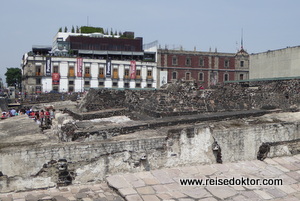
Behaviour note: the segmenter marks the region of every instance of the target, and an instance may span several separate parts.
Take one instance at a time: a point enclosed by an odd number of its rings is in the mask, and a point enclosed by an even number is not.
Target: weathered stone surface
[[[222,151],[222,162],[228,162],[255,159],[262,143],[267,142],[271,149],[266,153],[268,165],[261,168],[259,162],[252,168],[250,163],[239,166],[245,174],[255,173],[259,176],[269,176],[274,173],[285,178],[291,184],[297,182],[299,165],[294,159],[285,164],[284,160],[272,161],[267,158],[295,154],[299,152],[299,112],[260,115],[268,112],[259,110],[255,111],[246,109],[274,108],[289,109],[297,109],[298,96],[291,93],[298,90],[298,81],[269,83],[257,89],[249,88],[244,88],[238,85],[231,85],[216,89],[203,91],[195,90],[183,83],[164,90],[148,91],[141,91],[91,90],[80,105],[81,111],[89,111],[80,115],[94,117],[98,115],[97,109],[105,109],[104,115],[115,114],[119,111],[133,116],[138,112],[149,114],[155,117],[167,117],[158,119],[146,118],[141,121],[132,121],[121,124],[93,123],[88,123],[84,121],[74,121],[68,114],[59,114],[53,124],[53,133],[46,132],[42,134],[34,123],[20,117],[14,117],[0,122],[0,158],[6,162],[0,164],[0,170],[3,174],[0,180],[0,184],[6,188],[1,188],[2,192],[21,190],[28,188],[48,188],[56,185],[57,176],[50,164],[63,158],[69,162],[76,178],[73,179],[76,184],[101,181],[109,174],[132,171],[133,172],[154,170],[158,168],[191,165],[216,163],[219,159],[213,154],[212,145],[216,140]],[[170,184],[178,181],[175,172],[156,171],[152,173],[153,178],[141,178],[129,181],[125,184],[135,184],[134,188],[148,185]],[[193,175],[197,172],[197,168],[184,168],[179,174]],[[221,170],[218,165],[212,166],[218,172],[234,172],[229,168],[225,167]],[[203,170],[203,176],[214,174],[213,170]],[[22,126],[29,127],[30,134],[22,132]],[[183,114],[194,114],[196,115],[178,116]],[[284,173],[293,170],[289,175]],[[173,175],[171,180],[167,175]],[[268,167],[275,164],[278,166]],[[261,172],[256,170],[262,168]]]
[[[213,195],[223,200],[224,199],[229,198],[227,197],[231,197],[237,194],[237,192],[231,188],[227,186],[221,186],[223,187],[217,186],[209,186],[205,188]]]

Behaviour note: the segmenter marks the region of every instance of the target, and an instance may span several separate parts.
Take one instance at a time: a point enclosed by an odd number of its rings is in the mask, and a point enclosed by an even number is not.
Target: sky
[[[0,5],[0,77],[5,81],[5,71],[11,67],[20,67],[23,55],[31,50],[33,45],[52,45],[53,38],[58,31],[60,27],[67,27],[69,31],[74,26],[93,26],[115,31],[134,31],[136,37],[143,37],[144,44],[150,43],[157,40],[161,47],[176,48],[181,46],[185,50],[209,51],[210,47],[213,51],[234,53],[241,45],[242,35],[244,48],[249,53],[257,53],[300,45],[300,28],[299,24],[300,14],[299,10],[300,6],[300,0],[217,0],[146,0],[112,0],[108,1],[98,0],[53,0],[49,1],[39,0],[3,0]]]

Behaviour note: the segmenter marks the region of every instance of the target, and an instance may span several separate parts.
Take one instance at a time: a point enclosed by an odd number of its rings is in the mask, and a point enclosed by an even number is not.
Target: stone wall
[[[166,88],[154,91],[118,90],[99,89],[99,90],[91,89],[79,106],[82,111],[94,111],[103,109],[120,108],[125,107],[132,111],[138,111],[154,117],[177,116],[181,115],[205,113],[210,112],[219,112],[240,110],[261,109],[273,109],[277,108],[285,110],[297,110],[300,102],[300,85],[299,80],[289,80],[285,81],[275,81],[255,82],[251,83],[251,87],[244,87],[239,84],[229,84],[209,90],[200,90],[196,89],[188,83],[181,82],[167,85]]]
[[[300,151],[296,144],[288,143],[291,142],[297,143],[296,140],[300,138],[299,125],[299,113],[287,114],[280,113],[275,116],[266,115],[262,117],[204,123],[193,125],[181,125],[135,132],[130,134],[117,136],[106,140],[91,142],[73,142],[53,144],[51,143],[43,143],[30,146],[7,147],[0,150],[0,159],[1,157],[0,170],[5,176],[0,177],[0,192],[16,191],[37,188],[45,188],[57,185],[58,176],[57,172],[52,164],[56,164],[59,160],[64,159],[68,164],[69,173],[73,176],[72,183],[84,183],[103,180],[107,175],[122,172],[131,172],[157,169],[165,167],[172,167],[196,164],[204,164],[215,163],[219,161],[227,162],[256,159],[259,148],[263,143],[270,143],[287,142],[271,148],[268,156],[273,156],[289,155]],[[285,118],[295,119],[291,121],[284,121],[279,119],[285,115]],[[219,147],[217,154],[213,148],[216,143]]]
[[[8,111],[8,106],[7,108],[8,103],[8,99],[3,97],[0,97],[0,111],[2,116],[2,111]]]
[[[70,100],[71,101],[76,101],[79,95],[81,94],[75,93],[70,94],[68,93],[45,93],[41,94],[33,95],[28,95],[22,99],[22,104],[25,105],[29,105],[43,103],[48,103],[53,102]]]

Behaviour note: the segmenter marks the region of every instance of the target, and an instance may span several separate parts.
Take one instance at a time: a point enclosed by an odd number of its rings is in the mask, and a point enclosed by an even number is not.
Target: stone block
[[[254,190],[254,192],[262,198],[267,200],[272,199],[273,199],[273,197],[267,193],[261,190]]]
[[[143,201],[143,199],[138,195],[129,195],[124,198],[128,201]]]
[[[142,199],[145,201],[160,201],[160,199],[155,195],[142,195]]]
[[[119,193],[124,197],[128,196],[126,195],[137,194],[137,191],[132,188],[122,188],[118,189]]]
[[[222,200],[235,195],[237,194],[237,191],[227,186],[209,186],[205,188],[212,194],[212,195],[217,197],[221,199],[222,199]]]
[[[107,179],[108,185],[118,189],[119,188],[125,188],[130,186],[130,184],[124,179],[125,178],[119,175],[112,175],[114,176],[109,176]]]
[[[146,195],[155,194],[155,193],[154,189],[150,186],[145,186],[147,187],[142,187],[136,188],[137,192],[142,195]]]
[[[206,190],[207,189],[201,188],[185,188],[187,189],[183,189],[181,192],[189,197],[192,197],[194,199],[198,199],[203,198],[210,197],[213,195]]]

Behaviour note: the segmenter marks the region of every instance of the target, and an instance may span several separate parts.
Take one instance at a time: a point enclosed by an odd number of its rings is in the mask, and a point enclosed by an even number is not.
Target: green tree
[[[68,32],[68,28],[65,26],[64,32],[67,33]]]
[[[79,27],[77,25],[76,28],[76,33],[80,33]]]
[[[75,33],[75,29],[73,25],[71,31],[73,33]]]
[[[5,73],[7,85],[10,86],[14,86],[19,88],[21,87],[21,83],[22,73],[20,68],[7,68],[7,72]]]
[[[58,32],[62,32],[62,27],[60,27]]]

